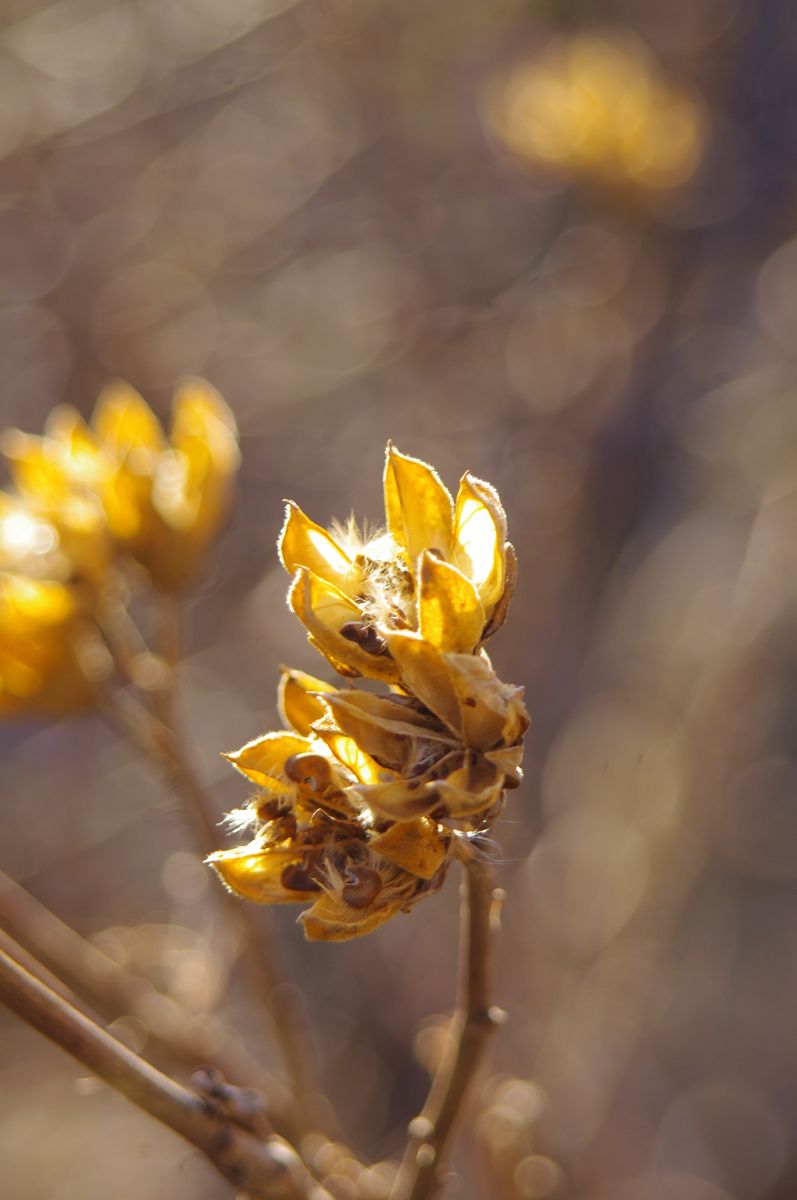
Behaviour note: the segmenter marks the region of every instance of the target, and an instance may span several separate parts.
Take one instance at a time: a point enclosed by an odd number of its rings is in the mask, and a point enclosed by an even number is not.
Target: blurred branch
[[[230,894],[220,889],[217,894],[229,921],[240,935],[250,978],[261,994],[274,1026],[291,1082],[294,1115],[290,1122],[291,1141],[298,1141],[305,1133],[328,1124],[328,1107],[317,1084],[312,1056],[312,1043],[302,1015],[301,1000],[296,990],[285,985],[276,966],[277,954],[267,929],[258,919],[258,914],[248,906],[241,904]],[[129,696],[120,696],[106,702],[106,714],[134,747],[158,768],[168,785],[177,794],[194,829],[195,840],[205,856],[217,848],[218,833],[208,814],[203,790],[192,770],[173,724],[167,724]]]
[[[22,887],[0,871],[0,922],[21,938],[24,948],[6,944],[0,930],[0,946],[56,991],[63,994],[61,982],[50,975],[30,953],[26,962],[20,955],[28,950],[45,959],[87,996],[97,1000],[108,1016],[132,1015],[143,1022],[153,1043],[170,1061],[176,1060],[193,1069],[201,1063],[213,1063],[230,1078],[250,1083],[267,1097],[269,1120],[278,1133],[290,1137],[290,1121],[286,1119],[287,1098],[282,1087],[243,1049],[234,1033],[217,1017],[193,1014],[154,987],[146,978],[134,975],[67,925]],[[74,996],[66,996],[74,1004]]]
[[[470,1085],[480,1061],[489,1035],[500,1021],[502,1014],[490,1004],[492,965],[492,934],[497,924],[496,907],[501,895],[493,889],[492,869],[488,863],[472,856],[463,866],[459,993],[457,1005],[442,1057],[422,1112],[409,1124],[410,1137],[390,1200],[428,1200],[435,1195],[441,1183],[440,1174],[447,1145],[464,1105]]]
[[[210,1160],[222,1174],[253,1200],[323,1200],[329,1196],[309,1175],[295,1152],[284,1142],[274,1137],[263,1143],[231,1121],[227,1113],[207,1099],[183,1087],[122,1045],[102,1028],[32,976],[6,953],[0,951],[0,999],[17,1015],[146,1112],[188,1140]]]

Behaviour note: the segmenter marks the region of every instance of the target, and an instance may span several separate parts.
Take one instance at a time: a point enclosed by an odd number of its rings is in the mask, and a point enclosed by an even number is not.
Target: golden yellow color
[[[397,778],[396,771],[381,766],[356,741],[324,719],[324,701],[345,693],[316,694],[317,680],[300,672],[285,671],[280,687],[280,704],[292,729],[263,735],[226,757],[243,774],[263,790],[245,811],[232,816],[239,826],[256,825],[255,837],[247,845],[215,853],[208,860],[227,887],[243,898],[263,903],[314,902],[300,918],[309,940],[343,940],[365,934],[440,886],[448,866],[451,834],[427,817],[394,827],[375,820],[359,789]]]
[[[72,590],[58,582],[41,580],[14,574],[0,573],[0,716],[58,716],[81,710],[95,702],[97,689],[110,671],[110,662],[98,637],[82,612]]]
[[[635,185],[647,189],[672,188],[684,183],[693,173],[700,160],[705,139],[705,115],[698,100],[666,79],[643,44],[629,35],[584,33],[552,42],[539,57],[516,66],[506,79],[494,82],[486,94],[484,113],[488,125],[514,155],[560,174],[584,174],[614,185]]]
[[[401,684],[401,672],[389,648],[388,634],[396,630],[415,631],[440,651],[470,654],[503,623],[514,586],[516,555],[506,539],[506,518],[495,489],[468,473],[462,478],[455,502],[431,465],[404,455],[388,444],[383,480],[387,531],[363,542],[352,527],[326,531],[290,502],[278,545],[281,561],[292,577],[288,603],[307,629],[309,640],[341,674],[353,677],[361,675],[394,684]]]
[[[175,592],[193,584],[203,565],[210,545],[226,515],[239,462],[237,431],[233,415],[213,387],[199,379],[183,383],[175,393],[169,437],[139,393],[124,383],[113,383],[100,395],[90,427],[68,406],[54,411],[41,438],[13,431],[5,436],[4,447],[20,494],[32,508],[51,514],[99,499],[111,538],[148,571],[156,587]]]
[[[283,668],[277,701],[285,729],[255,739],[227,757],[261,791],[229,819],[235,827],[254,831],[247,845],[214,853],[208,860],[230,892],[260,903],[312,902],[299,918],[309,940],[341,941],[365,934],[439,889],[461,844],[485,832],[502,809],[504,792],[521,781],[522,738],[529,724],[521,689],[504,684],[496,676],[482,643],[504,622],[515,580],[515,553],[506,539],[506,517],[493,487],[466,473],[454,500],[430,465],[400,453],[388,444],[384,478],[387,530],[363,541],[352,527],[327,531],[289,503],[279,542],[280,558],[292,577],[288,598],[313,644],[343,676],[366,676],[391,685],[383,693],[329,685],[308,673]]]

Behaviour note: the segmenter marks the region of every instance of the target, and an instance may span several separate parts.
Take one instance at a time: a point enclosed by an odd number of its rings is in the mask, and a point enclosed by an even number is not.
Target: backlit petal
[[[382,771],[378,764],[351,738],[335,731],[319,729],[316,734],[329,748],[340,763],[349,769],[359,782],[365,784],[378,783],[382,776]]]
[[[285,778],[284,769],[285,760],[295,754],[308,753],[313,747],[309,739],[290,733],[277,732],[267,734],[248,743],[239,750],[224,756],[243,774],[258,785],[281,794],[289,794],[294,786]]]
[[[278,554],[283,565],[291,575],[300,567],[308,568],[318,577],[339,588],[349,595],[355,594],[359,580],[359,574],[351,560],[327,531],[309,519],[295,503],[287,502],[284,522],[278,541]]]
[[[288,604],[305,626],[313,643],[336,667],[340,662],[348,672],[397,683],[399,676],[397,665],[386,654],[371,654],[340,631],[347,626],[360,626],[363,614],[356,604],[330,583],[321,579],[305,568],[300,568],[296,573],[288,594]]]
[[[419,559],[419,630],[422,637],[443,652],[470,653],[480,642],[485,624],[485,615],[476,586],[455,567],[425,551]]]
[[[384,477],[385,511],[389,530],[397,544],[405,550],[410,566],[414,568],[418,555],[425,549],[435,549],[442,555],[447,555],[451,544],[453,509],[451,496],[432,467],[422,461],[399,453],[392,445],[388,443]]]
[[[304,736],[310,736],[312,723],[324,717],[326,711],[323,702],[311,692],[336,692],[334,686],[301,671],[283,668],[278,690],[278,708],[284,724]]]
[[[467,473],[461,481],[456,504],[451,561],[472,580],[478,591],[486,614],[489,619],[504,590],[505,562],[506,518],[495,488]]]
[[[291,903],[315,899],[318,895],[317,888],[304,891],[285,887],[282,882],[282,874],[287,866],[301,861],[301,855],[290,849],[264,849],[255,841],[250,845],[226,851],[215,852],[205,860],[218,874],[228,890],[248,900],[260,903]]]

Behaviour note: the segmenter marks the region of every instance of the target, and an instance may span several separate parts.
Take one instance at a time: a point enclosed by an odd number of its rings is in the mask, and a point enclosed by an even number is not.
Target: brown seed
[[[349,622],[340,627],[339,631],[342,636],[356,644],[367,653],[374,655],[384,655],[388,649],[385,641],[377,632],[374,627],[360,622]]]
[[[283,870],[281,876],[282,886],[289,890],[304,891],[320,891],[320,885],[310,876],[302,865],[293,863],[286,866]]]
[[[285,774],[302,788],[316,794],[322,793],[329,785],[331,781],[331,767],[329,761],[321,755],[310,753],[301,753],[289,756],[285,762]]]
[[[342,899],[350,906],[358,909],[368,907],[377,897],[383,886],[381,878],[375,870],[362,866],[351,871],[352,881],[345,884],[342,889]]]

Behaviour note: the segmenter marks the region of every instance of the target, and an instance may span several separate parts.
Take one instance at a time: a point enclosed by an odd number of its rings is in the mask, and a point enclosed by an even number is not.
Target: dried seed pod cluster
[[[181,385],[175,395],[169,437],[143,398],[125,383],[111,384],[100,396],[90,425],[72,407],[59,407],[50,414],[43,437],[10,430],[3,435],[2,448],[12,475],[13,491],[0,494],[0,716],[58,716],[93,704],[111,666],[99,629],[109,602],[122,603],[126,567],[136,563],[140,582],[160,592],[179,592],[193,584],[228,507],[239,458],[236,426],[231,412],[212,387],[199,379]]]
[[[298,671],[284,670],[278,696],[284,731],[263,735],[228,757],[238,770],[262,789],[232,821],[254,830],[250,844],[213,854],[209,860],[230,890],[258,902],[313,902],[300,918],[308,938],[335,941],[365,934],[440,887],[459,842],[486,830],[501,808],[505,789],[519,784],[523,736],[529,723],[520,690],[497,679],[482,644],[504,621],[514,585],[516,555],[506,539],[506,518],[494,488],[466,473],[455,502],[431,466],[388,447],[385,472],[386,531],[362,541],[353,526],[326,531],[289,503],[279,545],[280,558],[292,577],[287,602],[307,628],[308,639],[342,676],[372,678],[391,685],[386,693],[336,687]]]

